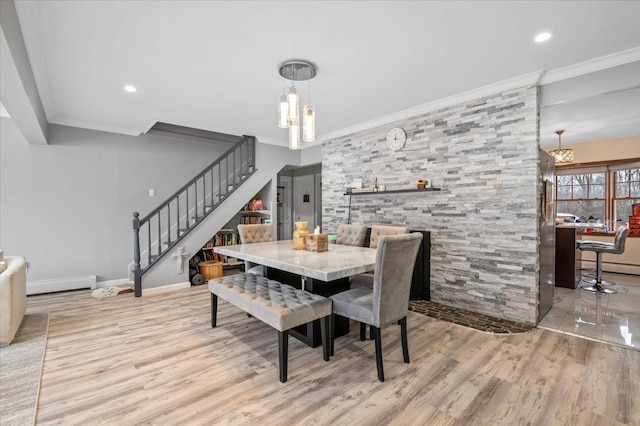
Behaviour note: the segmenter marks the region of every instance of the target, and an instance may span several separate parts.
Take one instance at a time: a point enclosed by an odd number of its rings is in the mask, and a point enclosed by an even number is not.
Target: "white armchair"
[[[10,344],[13,340],[20,326],[26,311],[26,277],[27,263],[24,257],[20,256],[9,256],[2,258],[2,252],[0,252],[0,346],[5,346]]]

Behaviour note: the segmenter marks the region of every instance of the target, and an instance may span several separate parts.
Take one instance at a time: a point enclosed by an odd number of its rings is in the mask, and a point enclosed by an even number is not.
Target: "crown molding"
[[[575,77],[633,62],[640,61],[640,47],[636,47],[630,49],[571,65],[546,72],[542,78],[539,84],[544,85]]]
[[[265,136],[256,135],[256,140],[260,143],[262,143],[268,145],[282,146],[287,147],[289,146],[289,142],[285,139],[276,139]],[[302,148],[304,148],[304,145],[302,145]]]
[[[112,133],[122,134],[132,136],[139,136],[142,132],[138,130],[109,126],[105,126],[97,124],[62,118],[55,118],[48,123],[53,124],[67,126],[81,128],[98,131]]]
[[[0,117],[7,118],[11,118],[10,114],[8,112],[2,103],[0,101]]]
[[[370,129],[376,127],[422,115],[430,112],[456,105],[517,88],[536,85],[544,71],[540,70],[495,83],[430,102],[390,114],[365,122],[319,136],[313,144],[303,145],[303,148],[311,147],[329,140]]]

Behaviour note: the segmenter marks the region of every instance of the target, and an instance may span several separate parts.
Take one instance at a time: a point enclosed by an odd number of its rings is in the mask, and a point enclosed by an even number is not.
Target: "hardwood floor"
[[[95,300],[88,291],[29,297],[28,307],[48,307],[51,311],[50,324],[36,424],[110,424],[127,425],[150,424],[233,424],[288,425],[292,424],[497,425],[570,425],[640,424],[640,352],[539,329],[522,335],[500,336],[487,334],[411,312],[409,316],[409,345],[411,364],[403,364],[398,325],[383,328],[383,343],[386,383],[377,381],[373,342],[358,340],[358,328],[352,324],[350,335],[337,339],[335,356],[328,362],[323,362],[321,348],[311,349],[291,337],[289,347],[289,379],[284,385],[278,381],[277,332],[220,299],[217,329],[210,328],[209,294],[205,285],[199,287],[137,298],[130,294]]]

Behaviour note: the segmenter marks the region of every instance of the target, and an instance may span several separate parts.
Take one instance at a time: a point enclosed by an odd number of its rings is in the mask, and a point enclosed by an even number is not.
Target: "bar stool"
[[[584,290],[598,293],[611,294],[617,294],[616,290],[603,287],[602,272],[602,253],[617,254],[621,254],[624,252],[626,239],[629,233],[629,229],[626,227],[620,227],[616,232],[614,242],[610,243],[598,241],[589,241],[587,240],[578,242],[578,248],[582,251],[591,251],[596,253],[596,277],[595,282],[589,283],[589,286],[581,286],[581,289]]]

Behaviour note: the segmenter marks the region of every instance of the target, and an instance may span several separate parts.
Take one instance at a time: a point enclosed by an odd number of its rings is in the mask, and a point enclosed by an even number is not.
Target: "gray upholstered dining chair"
[[[371,226],[370,242],[369,247],[372,248],[377,248],[378,242],[380,237],[384,235],[394,235],[405,234],[409,233],[409,227],[405,226],[376,225]]]
[[[604,287],[604,285],[610,285],[615,283],[607,282],[602,279],[602,253],[615,254],[622,254],[625,249],[626,238],[629,234],[629,228],[625,227],[620,227],[616,232],[613,243],[598,241],[592,241],[584,240],[577,243],[578,247],[581,251],[591,251],[596,253],[596,276],[595,280],[591,281],[588,286],[581,286],[581,290],[607,294],[614,294],[618,291]]]
[[[340,224],[337,229],[337,233],[336,244],[348,245],[353,246],[363,247],[367,229],[367,225]]]
[[[332,311],[334,315],[339,315],[360,322],[360,339],[364,341],[366,325],[370,325],[374,336],[378,377],[380,381],[384,382],[384,373],[382,357],[381,327],[386,324],[399,322],[401,329],[401,337],[404,363],[409,363],[407,331],[407,317],[413,271],[417,254],[422,238],[421,232],[402,235],[390,236],[381,236],[378,240],[374,277],[372,289],[361,287],[352,289],[330,296],[333,304]],[[332,326],[331,341],[331,355],[334,348],[334,335]]]
[[[405,226],[396,226],[374,225],[371,229],[369,248],[376,248],[380,237],[384,235],[392,235],[409,234],[409,228]],[[351,288],[362,287],[373,288],[373,273],[365,273],[351,277],[350,282]]]
[[[239,234],[241,244],[247,244],[261,242],[268,242],[273,241],[272,224],[239,224],[237,227]],[[252,262],[245,261],[245,272],[264,276],[264,266],[251,263]]]

